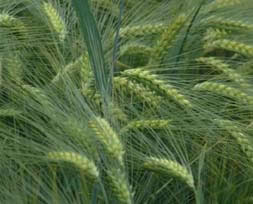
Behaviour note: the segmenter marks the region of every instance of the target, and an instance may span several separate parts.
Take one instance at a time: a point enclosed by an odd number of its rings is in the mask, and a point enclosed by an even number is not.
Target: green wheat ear
[[[208,28],[203,39],[204,42],[210,42],[214,40],[221,39],[228,36],[229,34],[229,32],[223,29],[213,28]]]
[[[230,79],[234,81],[239,85],[243,87],[248,87],[249,85],[244,79],[242,75],[238,73],[234,70],[230,68],[230,66],[221,60],[217,58],[213,57],[200,57],[202,58],[197,58],[196,61],[207,65],[216,70],[220,72],[222,72],[227,75],[228,79]]]
[[[7,13],[0,13],[0,27],[3,27],[12,28],[14,32],[16,30],[22,32],[26,33],[24,32],[27,30],[24,24],[20,19],[13,16]]]
[[[253,97],[236,88],[231,87],[220,83],[212,82],[205,82],[198,84],[193,88],[194,90],[203,91],[207,91],[222,95],[228,97],[237,101],[240,103],[244,103],[248,105],[253,105]]]
[[[232,30],[245,31],[243,30],[249,31],[253,29],[253,25],[248,23],[244,23],[244,21],[236,20],[231,20],[217,17],[215,18],[209,18],[211,19],[206,21],[211,24],[212,27],[216,27],[228,30]]]
[[[109,170],[107,172],[111,189],[115,196],[118,200],[120,204],[132,204],[132,194],[130,189],[131,189],[129,185],[125,175],[120,169],[115,169]]]
[[[152,87],[152,89],[159,91],[157,92],[162,92],[163,94],[169,98],[172,98],[176,102],[184,107],[188,108],[192,108],[192,105],[190,101],[175,88],[166,83],[162,80],[161,80],[159,76],[155,74],[153,74],[149,71],[142,68],[137,68],[135,69],[127,70],[123,72],[122,73],[122,74],[135,80],[141,82],[147,86]]]
[[[113,78],[114,85],[116,90],[123,91],[124,91],[125,94],[130,94],[128,95],[133,96],[139,99],[140,102],[145,103],[154,107],[159,107],[159,105],[162,101],[162,98],[153,91],[147,87],[145,87],[141,84],[135,82],[125,77],[118,76]]]
[[[71,152],[59,152],[55,151],[57,152],[49,152],[47,156],[48,159],[53,161],[62,162],[62,161],[71,163],[81,170],[87,177],[93,180],[98,180],[99,176],[99,172],[94,162],[83,155],[77,153]]]
[[[120,29],[120,34],[119,32],[120,37],[125,38],[135,37],[142,36],[150,35],[155,34],[160,34],[166,30],[166,25],[162,23],[158,23],[156,24],[139,25],[137,26],[128,26]]]
[[[180,180],[186,183],[190,188],[194,189],[194,181],[193,177],[191,173],[189,173],[187,169],[177,162],[171,160],[158,158],[156,157],[147,157],[144,162],[143,165],[143,166],[145,169],[159,173],[161,175],[165,175],[165,176],[178,178]]]
[[[122,131],[125,132],[125,131],[134,130],[141,129],[139,130],[146,129],[165,129],[169,127],[171,121],[170,120],[166,120],[160,119],[154,120],[148,119],[150,120],[140,120],[132,121],[129,123],[128,123],[126,127],[124,127]]]
[[[204,46],[204,49],[210,50],[215,49],[223,49],[229,51],[230,51],[243,55],[247,57],[252,57],[253,55],[253,45],[251,45],[236,41],[232,40],[224,39],[219,39],[211,42],[207,42]]]
[[[244,1],[245,0],[215,0],[214,2],[209,5],[209,6],[213,6],[215,8],[220,8],[230,6],[234,6],[242,4]]]
[[[240,146],[242,150],[247,156],[252,163],[253,161],[253,148],[251,143],[249,139],[249,136],[243,133],[237,125],[231,121],[227,120],[216,120],[216,121],[220,127],[225,129],[227,132],[231,134],[231,135],[237,142]]]
[[[103,146],[109,157],[112,161],[115,160],[121,165],[123,165],[123,157],[125,152],[122,144],[119,137],[116,133],[112,128],[108,122],[104,119],[99,117],[96,117],[95,120],[89,122],[89,127],[95,131],[97,139]]]
[[[47,2],[43,2],[42,5],[42,9],[49,20],[53,30],[56,32],[59,37],[59,38],[62,42],[66,37],[67,31],[66,25],[64,21],[57,10],[52,4],[52,3]]]
[[[159,63],[168,52],[168,50],[172,45],[173,40],[174,40],[179,33],[179,32],[183,27],[187,19],[188,18],[184,15],[180,15],[171,23],[161,35],[161,36],[158,41],[156,46],[155,46],[153,54],[155,62],[157,62]]]

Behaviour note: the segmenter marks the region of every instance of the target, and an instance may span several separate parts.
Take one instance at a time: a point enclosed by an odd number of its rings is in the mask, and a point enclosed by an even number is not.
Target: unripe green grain
[[[81,170],[87,177],[93,180],[97,180],[99,177],[99,172],[94,162],[86,157],[86,156],[76,153],[72,152],[49,152],[47,156],[48,159],[55,161],[62,161],[71,163]]]
[[[208,42],[206,43],[211,42],[214,40],[216,40],[221,39],[225,37],[229,34],[228,31],[224,30],[225,29],[212,28],[208,28],[203,39],[203,41]]]
[[[216,120],[216,121],[220,127],[224,128],[225,130],[231,134],[231,135],[237,142],[240,146],[242,150],[253,163],[253,148],[251,143],[249,139],[249,136],[243,133],[238,126],[231,121],[227,120]]]
[[[150,71],[142,69],[143,68],[135,68],[137,69],[132,69],[122,72],[122,74],[126,76],[134,79],[137,81],[139,81],[148,86],[161,92],[166,96],[173,99],[179,104],[180,104],[183,106],[191,108],[193,106],[192,105],[188,99],[183,95],[176,89],[166,83],[162,80],[155,74],[151,74]]]
[[[139,120],[133,121],[129,123],[128,124],[124,129],[128,130],[141,129],[150,129],[148,128],[155,129],[161,129],[168,128],[171,121],[170,120],[166,120],[159,119],[155,120]]]
[[[141,54],[139,53],[146,55],[146,56],[150,56],[152,52],[152,48],[148,46],[142,44],[136,43],[130,43],[124,46],[122,46],[120,54],[122,56],[126,54],[128,55]]]
[[[102,144],[110,159],[115,160],[121,165],[123,165],[123,157],[125,152],[122,144],[119,137],[116,133],[111,127],[109,123],[104,119],[99,117],[96,117],[96,119],[92,121],[89,122],[89,126],[96,134],[97,140]]]
[[[129,185],[125,175],[120,169],[110,169],[112,170],[108,170],[107,173],[109,178],[110,184],[111,189],[117,199],[118,199],[119,203],[120,204],[131,204],[132,202],[132,193],[131,193]]]
[[[144,168],[148,170],[156,172],[162,175],[164,175],[170,177],[174,177],[186,183],[190,188],[194,189],[194,181],[193,177],[191,173],[189,173],[187,169],[177,162],[171,160],[158,158],[154,157],[147,157],[144,162],[143,165]]]
[[[240,90],[223,84],[212,82],[204,82],[194,86],[194,90],[204,91],[208,91],[223,95],[227,97],[231,98],[239,102],[244,103],[249,105],[253,105],[253,97],[248,95]]]
[[[233,20],[216,17],[217,18],[210,18],[210,20],[206,19],[204,20],[211,24],[212,27],[218,27],[224,29],[229,29],[243,30],[251,30],[253,29],[253,25],[245,23],[244,22],[244,21],[237,20]]]
[[[155,92],[148,88],[143,86],[143,85],[130,80],[128,78],[124,77],[114,77],[113,80],[115,88],[119,90],[123,90],[126,94],[127,93],[136,97],[141,101],[151,105],[155,107],[158,107],[162,100],[162,97],[159,96],[155,94]]]
[[[149,35],[156,34],[160,34],[166,30],[166,25],[162,23],[159,23],[155,24],[140,25],[136,26],[130,26],[120,29],[120,34],[119,32],[120,37],[124,38],[133,37]]]
[[[243,76],[236,72],[235,70],[231,69],[229,65],[225,63],[221,60],[214,57],[201,57],[196,59],[197,62],[200,62],[210,66],[212,68],[213,68],[218,71],[222,72],[228,76],[228,79],[230,79],[234,81],[239,84],[239,85],[243,87],[247,87],[249,86],[244,79]]]
[[[162,34],[158,41],[156,46],[155,46],[153,54],[154,56],[154,60],[160,62],[164,56],[168,53],[168,49],[171,47],[173,39],[174,41],[176,37],[177,36],[184,25],[187,19],[188,18],[184,15],[181,15],[177,17]]]
[[[52,4],[52,3],[47,2],[43,2],[42,7],[42,9],[49,20],[50,22],[50,24],[55,32],[56,32],[59,37],[59,38],[62,42],[66,37],[67,32],[66,25],[63,19],[60,15],[58,11]]]
[[[13,16],[6,13],[1,13],[0,16],[0,27],[14,28],[19,30],[24,31],[26,30],[24,24],[20,19],[16,18]]]
[[[210,50],[211,49],[224,49],[230,51],[232,51],[245,56],[249,57],[253,57],[253,45],[251,45],[235,41],[226,39],[221,39],[217,40],[208,42],[204,45],[204,49]]]

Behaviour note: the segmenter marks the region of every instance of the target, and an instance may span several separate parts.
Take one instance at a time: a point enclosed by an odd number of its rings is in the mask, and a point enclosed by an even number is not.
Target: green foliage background
[[[252,90],[253,56],[253,5],[251,0],[121,0],[0,0],[0,180],[0,203],[44,204],[91,203],[121,204],[168,203],[190,204],[253,203],[253,94]]]

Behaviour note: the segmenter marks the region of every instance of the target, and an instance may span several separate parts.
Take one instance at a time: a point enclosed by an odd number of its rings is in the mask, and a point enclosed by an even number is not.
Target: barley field
[[[39,0],[0,0],[0,204],[249,204],[253,202],[253,0]]]

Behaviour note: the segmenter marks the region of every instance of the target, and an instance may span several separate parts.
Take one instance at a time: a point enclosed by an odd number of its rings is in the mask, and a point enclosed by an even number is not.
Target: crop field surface
[[[36,0],[0,0],[0,204],[249,204],[253,202],[253,0]]]

